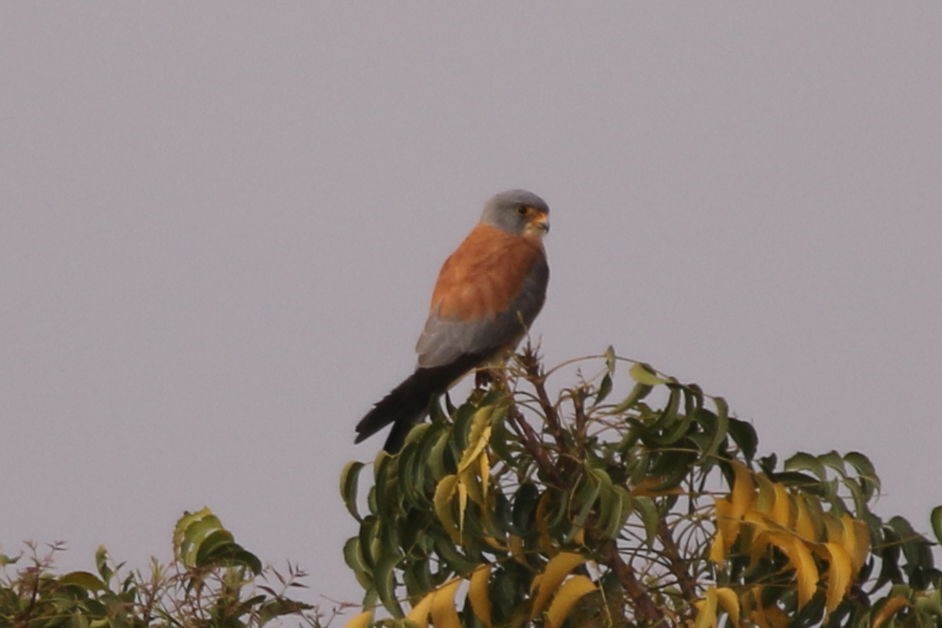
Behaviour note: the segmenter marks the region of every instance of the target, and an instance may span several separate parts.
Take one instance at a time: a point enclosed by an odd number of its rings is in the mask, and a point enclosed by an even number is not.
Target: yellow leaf
[[[717,533],[710,550],[710,559],[718,563],[724,561],[730,549],[738,538],[743,517],[752,507],[756,500],[755,487],[751,471],[744,465],[732,460],[731,465],[734,472],[733,484],[729,499],[715,499],[715,509],[717,525]]]
[[[463,453],[457,469],[458,473],[460,473],[471,466],[488,445],[491,433],[490,421],[494,410],[493,406],[486,406],[477,410],[471,421],[468,438],[468,445]]]
[[[346,628],[368,628],[372,625],[373,611],[365,611],[351,618],[346,624]]]
[[[770,535],[770,541],[783,550],[795,571],[797,583],[799,608],[808,603],[815,592],[820,576],[809,547],[797,537],[783,532]]]
[[[481,502],[482,507],[486,508],[488,494],[490,474],[490,464],[489,457],[486,450],[481,453],[479,457],[479,471],[481,483],[482,503]],[[491,509],[487,509],[488,513]]]
[[[794,502],[796,509],[796,519],[795,528],[797,533],[807,541],[817,541],[817,532],[813,521],[811,517],[805,500],[803,496],[796,496]]]
[[[434,509],[437,516],[446,530],[451,536],[454,542],[460,543],[461,537],[460,532],[454,518],[452,507],[452,499],[458,479],[456,475],[447,475],[441,479],[437,485],[433,501]]]
[[[467,507],[468,493],[467,485],[459,479],[456,485],[458,495],[459,515],[458,526],[460,534],[463,534],[463,524]]]
[[[546,623],[547,628],[557,628],[563,624],[577,601],[586,594],[596,591],[597,587],[589,578],[583,575],[575,575],[570,578],[559,588],[547,612]]]
[[[864,522],[854,518],[845,513],[841,516],[842,532],[842,546],[850,555],[854,573],[860,570],[870,550],[870,546],[869,531],[867,526]]]
[[[715,587],[711,587],[706,590],[704,598],[695,602],[695,606],[697,609],[697,613],[693,628],[717,628],[717,596]]]
[[[717,525],[717,538],[722,538],[723,542],[722,551],[722,560],[725,560],[726,555],[738,536],[741,523],[741,516],[738,517],[733,515],[733,505],[731,501],[724,498],[717,498],[715,501],[715,509]]]
[[[461,582],[461,578],[456,578],[441,586],[435,592],[431,604],[430,614],[435,628],[460,628],[460,620],[455,607],[454,598],[457,588]]]
[[[737,519],[741,518],[747,511],[751,509],[756,499],[754,483],[752,479],[752,473],[746,466],[736,461],[732,461],[731,465],[734,471],[734,481],[731,494],[731,508],[730,515]]]
[[[751,530],[751,542],[748,546],[750,553],[750,566],[754,565],[761,559],[769,544],[768,537],[770,530],[766,516],[757,511],[748,511],[744,517],[744,521],[748,523]]]
[[[586,558],[580,554],[572,552],[560,552],[547,563],[539,582],[531,609],[530,619],[536,618],[542,612],[551,597],[571,570],[585,562]]]
[[[572,536],[573,543],[581,546],[585,546],[585,531],[584,527],[579,527],[576,531]]]
[[[726,549],[726,545],[722,530],[718,528],[709,550],[709,559],[713,562],[718,564],[723,563],[726,559],[727,554]]]
[[[828,612],[832,612],[842,601],[850,586],[852,574],[852,560],[850,555],[841,545],[829,542],[824,545],[830,555],[829,566],[827,576],[828,580],[826,605]]]
[[[754,585],[742,596],[742,611],[745,615],[744,625],[754,625],[758,628],[790,628],[791,624],[789,619],[774,603],[766,608],[762,603],[762,595],[765,588],[761,585]]]
[[[468,596],[470,600],[472,609],[478,620],[488,628],[492,626],[491,618],[492,614],[488,587],[491,570],[490,564],[477,567],[471,574],[468,592]]]
[[[759,607],[750,614],[749,619],[754,622],[761,628],[789,628],[791,624],[790,618],[778,607],[773,605],[766,607]]]
[[[720,606],[726,611],[729,616],[731,626],[740,626],[740,605],[738,597],[734,591],[728,587],[721,587],[715,589],[716,596]]]
[[[791,513],[791,501],[785,486],[779,483],[774,483],[773,487],[775,496],[774,503],[771,514],[772,520],[784,527],[790,527]]]
[[[758,494],[755,506],[755,510],[767,514],[771,513],[775,500],[775,493],[774,484],[769,480],[767,476],[763,474],[758,474],[756,478],[758,485]]]
[[[843,527],[840,520],[836,516],[829,514],[825,516],[824,521],[826,529],[826,537],[829,542],[843,543]]]
[[[463,485],[466,493],[469,498],[483,508],[485,507],[483,500],[483,493],[481,488],[480,481],[476,473],[476,467],[474,468],[468,468],[459,474],[459,485]]]
[[[873,628],[881,628],[884,623],[900,610],[911,605],[909,600],[902,596],[896,595],[889,599],[874,619],[872,624]]]
[[[428,618],[430,611],[432,602],[436,594],[437,590],[433,590],[425,595],[419,603],[414,606],[405,618],[417,624],[418,628],[427,628],[428,624]]]

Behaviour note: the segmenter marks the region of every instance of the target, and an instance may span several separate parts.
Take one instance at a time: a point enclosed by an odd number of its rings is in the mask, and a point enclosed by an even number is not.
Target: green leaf
[[[639,362],[632,365],[629,371],[630,376],[637,382],[649,386],[654,386],[666,383],[668,380],[657,375],[657,372],[650,365]]]
[[[679,484],[687,477],[691,467],[699,458],[696,452],[692,450],[692,444],[688,441],[681,441],[677,446],[677,448],[662,452],[658,455],[655,463],[648,472],[648,476],[660,479],[656,485],[647,488],[655,493],[673,488]]]
[[[860,452],[852,451],[844,455],[844,460],[855,469],[860,479],[868,500],[875,494],[879,493],[881,486],[880,480],[876,473],[874,466],[868,458]]]
[[[523,536],[529,533],[534,527],[534,514],[541,495],[537,486],[531,482],[525,482],[519,487],[513,500],[512,521],[516,534]]]
[[[205,556],[204,566],[223,565],[247,568],[256,575],[260,574],[262,570],[262,565],[258,557],[246,550],[236,543],[230,543],[216,546],[213,551]]]
[[[427,452],[424,450],[428,441],[425,437],[429,431],[435,429],[431,423],[422,423],[427,428],[422,430],[415,441],[406,444],[400,452],[398,462],[401,481],[398,487],[402,494],[403,507],[416,506],[424,508],[428,506],[424,493]]]
[[[916,532],[906,518],[899,516],[894,516],[887,522],[899,536],[902,549],[907,562],[907,571],[912,571],[913,567],[925,569],[932,567],[933,561],[928,539]]]
[[[607,374],[614,374],[616,366],[616,357],[615,351],[612,345],[609,345],[603,355],[605,363]]]
[[[901,554],[900,538],[893,528],[885,525],[882,529],[882,543],[875,546],[875,551],[880,555],[881,569],[873,590],[879,590],[888,583],[903,583],[902,575],[899,565],[899,558]]]
[[[258,610],[260,625],[264,625],[273,619],[281,616],[298,614],[306,610],[313,610],[315,607],[309,604],[294,600],[285,598],[277,598],[263,603]],[[263,595],[262,600],[266,599]]]
[[[106,584],[96,576],[86,571],[74,571],[59,577],[59,583],[78,586],[88,591],[92,591],[107,590]]]
[[[825,465],[835,470],[841,477],[846,477],[847,475],[843,457],[835,451],[833,450],[825,454],[819,456],[819,460]]]
[[[914,605],[917,610],[930,616],[935,622],[937,626],[942,617],[942,591],[937,589],[932,591],[927,591],[917,596]]]
[[[685,412],[692,415],[698,409],[703,407],[703,393],[699,386],[695,384],[689,384],[681,387],[684,394]]]
[[[370,567],[364,559],[360,544],[358,537],[351,537],[345,543],[343,547],[343,553],[346,564],[355,572],[369,572]]]
[[[511,505],[507,497],[503,492],[491,492],[494,497],[493,502],[493,511],[485,515],[484,519],[488,533],[495,538],[503,538],[507,535],[513,532],[512,515]]]
[[[632,390],[627,398],[610,410],[612,414],[621,414],[634,407],[637,403],[643,399],[653,390],[653,386],[637,383]]]
[[[454,475],[450,475],[441,480],[435,490],[434,503],[434,511],[441,525],[457,541],[460,537],[459,531],[461,522],[455,520],[453,499],[459,482],[458,476]]]
[[[938,542],[942,545],[942,505],[935,507],[932,511],[930,517],[932,528]]]
[[[487,409],[487,404],[482,402],[481,406],[476,406],[470,403],[467,403],[460,407],[453,417],[454,423],[450,445],[454,448],[455,458],[458,459],[467,446],[467,438],[472,420],[477,416],[479,412],[486,413]]]
[[[396,588],[395,569],[401,559],[398,554],[388,554],[379,561],[373,571],[373,583],[380,600],[384,606],[394,617],[399,618],[403,616],[403,612],[396,595]]]
[[[570,494],[570,508],[579,508],[572,520],[573,525],[580,528],[584,526],[587,518],[593,507],[601,489],[601,484],[597,476],[590,472],[588,473],[583,473],[580,481]],[[611,482],[606,473],[604,477],[608,480],[610,486]]]
[[[95,555],[96,567],[101,578],[106,582],[110,581],[113,574],[113,572],[108,563],[108,555],[107,550],[104,545],[100,545],[97,549]]]
[[[388,455],[384,452],[379,452],[374,465],[374,487],[376,491],[376,502],[377,514],[382,517],[398,510],[401,503],[402,495],[398,485],[399,476],[398,472],[399,466],[399,458]]]
[[[181,561],[188,567],[198,567],[197,556],[201,542],[215,531],[223,529],[220,521],[208,508],[204,509],[192,515],[185,515],[178,524],[178,529],[181,533],[177,547]]]
[[[844,478],[843,483],[851,493],[855,508],[855,513],[858,518],[861,518],[868,512],[867,505],[868,500],[860,483],[852,478]]]
[[[405,439],[403,449],[407,446],[412,445],[423,438],[426,431],[433,428],[433,424],[431,423],[422,422],[417,424],[411,428]]]
[[[602,538],[615,538],[624,525],[626,513],[630,511],[631,497],[627,490],[620,486],[614,485],[600,495],[599,533]]]
[[[729,421],[728,405],[722,397],[714,397],[713,400],[716,408],[714,429],[711,440],[702,454],[706,458],[711,458],[716,455],[721,445],[727,437]]]
[[[784,463],[784,468],[789,471],[810,471],[821,481],[825,481],[827,477],[825,468],[819,458],[808,453],[804,452],[798,452],[787,459]]]
[[[430,450],[428,461],[428,467],[431,472],[431,479],[436,484],[444,477],[451,473],[446,465],[445,460],[446,452],[448,448],[452,433],[452,429],[443,429],[438,435],[436,441]]]
[[[610,393],[613,387],[612,378],[607,372],[603,377],[601,381],[595,396],[595,404],[601,403]]]
[[[409,596],[420,596],[434,589],[437,584],[432,576],[430,562],[429,560],[423,560],[414,558],[410,558],[404,562],[402,567],[403,583]]]
[[[658,534],[660,522],[660,516],[657,507],[652,499],[646,496],[633,496],[631,502],[632,509],[639,515],[645,529],[646,535],[646,543],[650,549]]]
[[[510,448],[517,444],[516,438],[507,428],[507,423],[504,416],[501,420],[495,421],[491,437],[490,446],[492,450],[498,459],[513,464],[514,456]]]
[[[567,516],[570,510],[570,493],[561,494],[556,491],[547,491],[549,494],[550,506],[545,510],[550,514],[546,523],[552,535],[566,536],[571,530],[570,522]]]
[[[374,554],[375,541],[378,536],[378,528],[380,523],[377,517],[373,515],[369,515],[362,520],[358,536],[359,550],[363,560],[370,570],[374,569],[380,557],[378,553]]]
[[[450,538],[440,534],[435,534],[434,539],[434,545],[437,553],[452,574],[468,574],[479,564],[464,556],[452,542]]]
[[[352,461],[345,465],[341,473],[340,480],[340,493],[349,513],[359,522],[363,519],[359,514],[356,502],[358,482],[360,472],[365,465],[361,462],[356,461]]]
[[[225,546],[231,545],[235,545],[233,535],[227,530],[220,528],[212,531],[203,538],[195,548],[194,562],[197,567],[208,566],[211,564],[211,556]]]
[[[659,435],[652,435],[645,438],[646,442],[662,447],[668,446],[674,444],[688,435],[693,419],[693,414],[686,414],[680,415],[676,414],[676,407],[672,408],[668,407],[671,412],[670,420],[672,424],[668,423],[662,426],[665,431]]]
[[[753,425],[745,421],[731,417],[729,420],[729,433],[742,452],[745,460],[750,461],[754,458],[757,450],[758,440],[757,434]]]
[[[822,496],[830,496],[834,494],[833,487],[837,485],[834,483],[823,482],[812,476],[798,471],[785,471],[768,474],[773,481],[779,482]]]
[[[656,420],[648,426],[646,437],[658,442],[658,434],[653,432],[667,429],[675,423],[678,419],[678,412],[682,395],[680,387],[675,385],[671,385],[668,402],[666,403],[664,408],[659,414]]]

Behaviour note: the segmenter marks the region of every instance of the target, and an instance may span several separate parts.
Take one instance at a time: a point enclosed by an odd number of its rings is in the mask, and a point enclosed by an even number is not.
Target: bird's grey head
[[[543,236],[549,229],[548,215],[549,208],[546,202],[534,193],[520,189],[516,189],[499,193],[490,199],[486,204],[481,218],[481,222],[515,234]]]

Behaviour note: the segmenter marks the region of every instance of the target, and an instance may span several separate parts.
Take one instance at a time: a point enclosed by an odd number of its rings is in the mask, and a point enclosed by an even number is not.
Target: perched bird
[[[515,347],[543,306],[549,274],[542,238],[549,229],[547,203],[527,190],[511,190],[496,195],[486,203],[479,223],[443,264],[432,295],[429,315],[416,347],[418,362],[414,372],[373,407],[356,426],[357,444],[392,422],[384,450],[392,454],[400,450],[409,431],[426,413],[432,398],[443,393],[467,372],[502,356]]]

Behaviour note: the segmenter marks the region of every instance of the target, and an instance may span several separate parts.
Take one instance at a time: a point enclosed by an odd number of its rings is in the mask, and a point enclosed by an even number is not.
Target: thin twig
[[[560,421],[555,408],[550,400],[545,388],[545,377],[541,371],[541,365],[535,350],[528,344],[519,358],[524,370],[527,379],[535,390],[546,421],[553,435],[558,439],[561,429]]]
[[[562,487],[566,486],[561,473],[548,454],[548,449],[543,445],[534,429],[526,421],[515,405],[511,405],[508,411],[508,415],[523,437],[523,445],[534,459],[544,476],[558,486]]]

